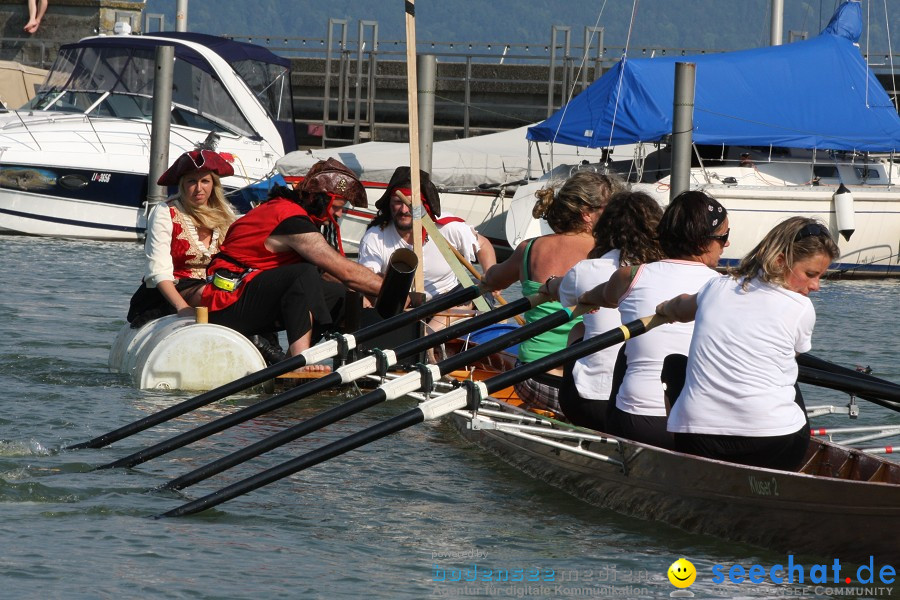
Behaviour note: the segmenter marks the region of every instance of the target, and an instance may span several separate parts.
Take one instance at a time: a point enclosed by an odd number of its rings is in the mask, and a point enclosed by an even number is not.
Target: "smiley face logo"
[[[667,572],[668,578],[671,584],[678,588],[686,588],[693,584],[696,578],[697,573],[693,564],[685,558],[681,558],[672,563]]]

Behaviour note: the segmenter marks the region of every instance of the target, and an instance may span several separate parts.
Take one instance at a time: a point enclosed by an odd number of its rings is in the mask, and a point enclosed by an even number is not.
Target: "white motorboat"
[[[156,47],[167,44],[175,47],[169,157],[174,158],[212,136],[218,140],[216,150],[233,155],[235,174],[222,182],[234,190],[270,175],[276,160],[295,147],[290,88],[290,62],[256,46],[202,34],[166,32],[147,36],[116,35],[91,37],[61,47],[56,61],[36,96],[21,109],[0,113],[0,232],[104,240],[138,240],[145,231]],[[250,208],[236,201],[238,210]]]

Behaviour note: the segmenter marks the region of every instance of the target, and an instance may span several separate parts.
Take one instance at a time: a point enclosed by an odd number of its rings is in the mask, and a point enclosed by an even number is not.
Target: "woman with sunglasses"
[[[816,312],[807,295],[818,290],[821,277],[840,253],[826,226],[811,218],[792,217],[773,228],[728,277],[710,282],[694,294],[680,296],[659,304],[656,313],[676,322],[696,323],[687,363],[686,382],[669,415],[668,430],[674,433],[675,447],[679,451],[749,465],[795,471],[804,459],[810,433],[806,412],[796,384],[798,372],[796,354],[810,350]]]
[[[657,228],[657,237],[665,258],[656,262],[618,268],[608,281],[583,294],[579,299],[581,303],[611,308],[618,307],[623,322],[628,322],[653,313],[659,303],[679,293],[694,293],[710,280],[721,276],[714,270],[724,249],[728,244],[729,225],[726,209],[713,198],[700,191],[686,191],[674,198],[665,210]],[[661,378],[664,359],[671,354],[686,354],[690,345],[693,323],[681,323],[657,328],[643,335],[627,341],[617,362],[607,419],[607,432],[633,440],[665,448],[674,447],[672,436],[666,430],[666,406],[665,391]]]
[[[235,212],[225,198],[220,178],[234,175],[233,167],[222,155],[210,150],[202,149],[182,154],[158,180],[158,184],[164,186],[177,186],[177,193],[166,201],[155,206],[149,215],[145,245],[147,265],[143,283],[133,297],[127,319],[135,329],[150,320],[169,314],[193,315],[193,307],[201,306],[201,296],[206,280],[206,269],[231,224],[236,218]]]

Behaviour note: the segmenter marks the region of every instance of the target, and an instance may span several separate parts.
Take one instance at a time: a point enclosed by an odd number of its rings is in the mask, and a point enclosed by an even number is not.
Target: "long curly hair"
[[[537,219],[544,218],[555,233],[568,233],[583,230],[585,226],[583,215],[585,211],[604,209],[611,195],[624,189],[624,183],[618,177],[589,171],[579,171],[568,178],[559,190],[555,191],[551,188],[543,188],[535,193],[537,200],[532,212],[533,217]]]
[[[593,230],[595,245],[588,258],[598,258],[614,249],[620,250],[620,265],[634,265],[657,261],[664,257],[656,236],[656,230],[663,213],[662,206],[646,193],[637,191],[624,191],[613,194]]]
[[[188,195],[185,188],[186,177],[182,176],[178,185],[180,203],[185,213],[198,225],[219,232],[219,239],[223,239],[229,227],[237,218],[235,211],[225,197],[220,178],[215,172],[207,172],[213,178],[213,187],[212,192],[205,206],[196,207],[183,200]]]
[[[794,216],[776,225],[741,261],[738,266],[728,272],[736,279],[743,279],[742,285],[745,290],[756,276],[766,282],[784,286],[786,275],[796,263],[821,254],[828,256],[832,262],[840,256],[839,249],[825,224],[817,219]]]

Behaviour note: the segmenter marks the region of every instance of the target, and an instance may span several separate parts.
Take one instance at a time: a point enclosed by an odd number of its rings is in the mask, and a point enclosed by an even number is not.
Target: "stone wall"
[[[144,0],[49,0],[48,8],[38,30],[32,36],[23,30],[29,18],[27,0],[0,0],[0,60],[10,60],[37,67],[48,68],[55,58],[60,45],[73,42],[87,36],[101,34],[112,34],[116,20],[130,21],[133,31],[140,32],[142,25],[141,15],[144,7]]]

